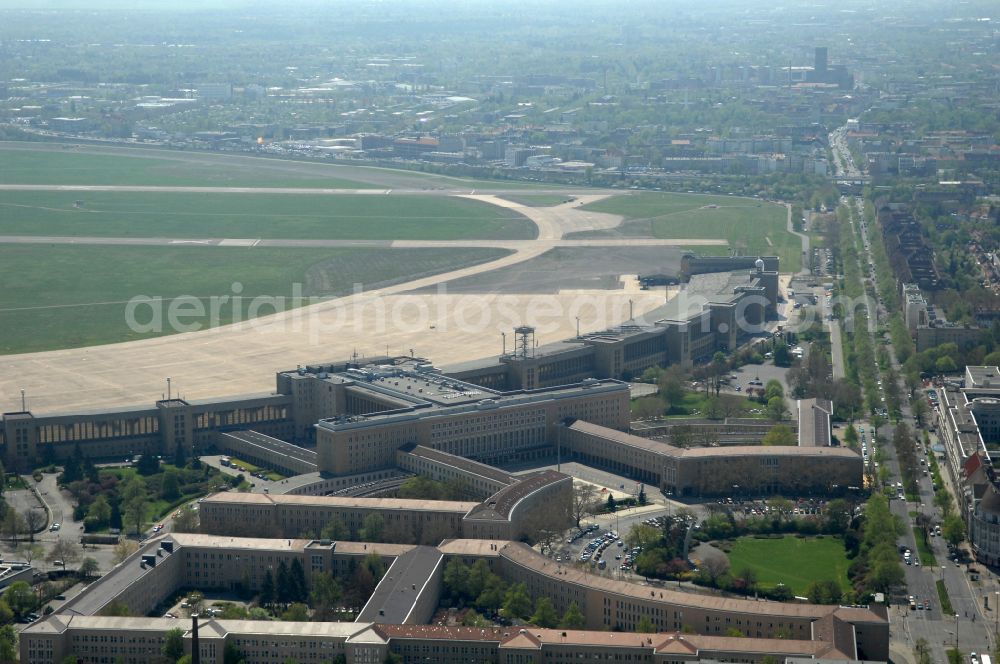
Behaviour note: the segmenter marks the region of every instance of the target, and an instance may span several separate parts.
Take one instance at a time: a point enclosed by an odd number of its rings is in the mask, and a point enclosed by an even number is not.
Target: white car
[[[49,530],[50,532],[54,532],[59,531],[61,527],[60,523],[56,522],[51,525]]]

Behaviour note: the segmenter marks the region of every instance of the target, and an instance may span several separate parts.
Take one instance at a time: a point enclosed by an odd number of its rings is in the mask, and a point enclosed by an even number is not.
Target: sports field
[[[250,300],[259,294],[283,298],[287,309],[310,301],[293,302],[294,284],[300,284],[302,296],[332,296],[351,292],[357,283],[367,289],[500,258],[508,252],[489,249],[386,249],[378,248],[310,249],[207,247],[156,247],[40,245],[2,245],[0,253],[0,347],[0,354],[21,353],[126,341],[178,332],[167,324],[157,331],[138,333],[126,324],[126,302],[137,296],[163,297],[163,312],[177,296],[195,296],[205,305],[203,315],[184,315],[183,322],[208,327],[248,317]],[[221,303],[213,322],[209,297],[230,297]],[[149,306],[137,309],[141,323],[150,323]],[[243,299],[240,307],[234,308],[232,297],[238,293]],[[257,314],[271,314],[275,308],[263,305]]]
[[[536,225],[517,212],[469,199],[440,196],[401,196],[147,192],[94,192],[0,191],[0,235],[202,238],[249,238],[403,240],[525,239],[536,237]]]
[[[634,237],[726,239],[732,248],[743,254],[776,255],[780,257],[782,271],[798,271],[801,267],[801,240],[787,231],[787,209],[782,206],[748,198],[651,192],[642,192],[637,194],[616,196],[586,205],[582,209],[622,215],[626,221],[612,233]],[[599,236],[607,236],[612,232],[604,231]],[[598,237],[597,231],[585,236]]]
[[[779,539],[761,539],[746,537],[735,540],[731,550],[728,554],[731,573],[736,574],[748,566],[757,571],[759,584],[772,586],[782,583],[789,587],[796,596],[804,596],[810,583],[815,580],[836,580],[845,591],[851,586],[847,576],[849,564],[842,541],[834,537],[812,538],[801,538],[793,536],[786,536]]]

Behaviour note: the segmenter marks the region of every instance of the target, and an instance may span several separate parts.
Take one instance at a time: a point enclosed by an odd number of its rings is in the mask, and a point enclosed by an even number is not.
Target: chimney
[[[198,614],[192,614],[192,635],[191,658],[192,664],[200,664],[200,650],[198,626]]]

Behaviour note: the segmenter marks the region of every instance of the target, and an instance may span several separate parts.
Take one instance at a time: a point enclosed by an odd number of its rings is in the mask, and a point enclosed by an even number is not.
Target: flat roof
[[[275,495],[237,492],[221,492],[205,498],[202,506],[214,504],[240,504],[303,506],[320,508],[406,510],[412,510],[436,512],[453,512],[465,514],[478,505],[478,502],[464,501],[429,501],[414,499],[386,498],[366,498],[342,496]]]
[[[519,479],[495,467],[442,451],[420,445],[415,445],[410,448],[402,448],[402,452],[452,466],[461,470],[487,478],[500,483],[511,484]]]
[[[547,646],[575,646],[641,648],[660,653],[666,653],[686,650],[692,654],[704,650],[739,653],[784,653],[807,656],[819,654],[829,649],[830,644],[822,641],[729,637],[674,633],[655,634],[585,630],[548,629],[526,626],[477,628],[473,627],[430,625],[376,624],[373,629],[387,639],[407,639],[453,641],[470,641],[495,643],[500,647],[538,649]]]
[[[495,392],[478,388],[477,400],[466,399],[456,392],[456,403],[450,404],[435,403],[422,399],[422,394],[413,395],[413,404],[408,407],[362,415],[343,416],[322,419],[314,426],[333,431],[342,431],[394,423],[401,423],[436,417],[448,417],[480,411],[487,412],[505,408],[536,404],[571,397],[628,390],[627,384],[619,380],[590,378],[578,383],[530,390],[519,390],[507,392]],[[397,389],[395,385],[388,387],[371,383],[356,383],[357,389],[370,389],[375,392],[384,392]],[[399,396],[397,392],[390,393]]]
[[[669,301],[639,317],[640,322],[651,325],[659,321],[685,321],[702,312],[706,304],[714,303],[726,303],[735,301],[741,296],[733,291],[739,286],[750,286],[752,282],[748,269],[735,271],[717,272],[692,275],[688,283]]]
[[[568,475],[550,469],[531,475],[522,477],[521,481],[510,485],[502,489],[479,505],[468,514],[469,518],[493,520],[507,520],[517,503],[529,495],[545,487],[558,482],[573,479]]]
[[[987,387],[1000,388],[1000,369],[996,366],[966,366],[966,378],[972,383],[965,386],[967,388],[982,388]]]
[[[648,439],[580,420],[576,420],[569,429],[615,442],[671,457],[689,459],[741,456],[799,456],[860,458],[856,452],[848,448],[832,447],[760,446],[745,445],[737,446],[689,448],[681,449],[665,443]]]
[[[255,634],[328,636],[334,638],[348,638],[370,628],[371,623],[347,622],[302,622],[239,620],[221,620],[206,618],[199,621],[199,635],[212,634],[223,635],[231,633],[238,634]],[[68,629],[128,631],[152,631],[163,632],[177,627],[189,635],[192,625],[191,619],[174,619],[158,617],[123,617],[67,615],[53,614],[23,629],[23,633],[61,633]]]
[[[612,579],[587,573],[573,566],[555,562],[534,551],[524,543],[509,542],[500,549],[500,555],[514,563],[548,576],[558,575],[561,582],[572,584],[638,600],[660,602],[674,606],[764,616],[813,619],[818,619],[836,612],[840,607],[833,605],[818,605],[801,603],[787,603],[762,600],[737,599],[689,593],[666,589],[655,588]],[[870,622],[886,622],[883,618],[865,607],[863,616],[870,616]]]
[[[361,622],[373,622],[402,623],[406,622],[418,601],[425,592],[437,592],[438,587],[428,588],[436,568],[442,563],[443,554],[433,546],[418,546],[397,557],[390,566],[367,603],[356,619]]]

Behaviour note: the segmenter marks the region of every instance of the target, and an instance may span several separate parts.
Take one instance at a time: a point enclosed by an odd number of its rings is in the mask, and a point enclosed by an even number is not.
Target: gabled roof
[[[537,638],[527,629],[522,629],[517,633],[501,642],[501,647],[523,649],[541,650],[541,641]]]
[[[687,640],[684,636],[679,633],[675,633],[669,635],[662,641],[657,644],[655,648],[655,653],[672,653],[697,654],[698,648]]]

